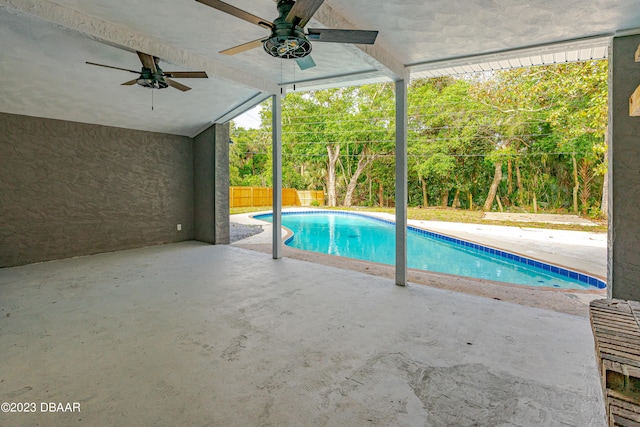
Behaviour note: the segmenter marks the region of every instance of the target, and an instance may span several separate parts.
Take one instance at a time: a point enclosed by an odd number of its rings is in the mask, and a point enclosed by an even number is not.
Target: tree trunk
[[[380,207],[384,207],[384,199],[383,186],[381,181],[379,184],[379,189],[378,193],[379,199],[379,205]]]
[[[513,192],[513,162],[512,160],[508,160],[508,165],[507,163],[508,169],[508,176],[507,180],[508,188],[508,195],[510,196]]]
[[[351,206],[353,194],[355,190],[359,177],[367,166],[375,159],[375,156],[367,154],[367,150],[363,150],[358,161],[357,167],[355,172],[351,177],[347,187],[344,201],[343,206],[347,207]]]
[[[496,201],[498,205],[500,212],[503,212],[503,206],[499,195],[496,195]]]
[[[515,166],[516,170],[516,178],[518,190],[518,203],[521,207],[524,203],[523,201],[524,195],[524,188],[521,176],[521,172],[518,164],[517,161]]]
[[[455,194],[454,199],[452,206],[453,208],[458,209],[460,206],[461,205],[459,195],[460,197],[460,191],[461,190],[457,189]]]
[[[474,205],[473,204],[473,196],[472,192],[469,192],[468,197],[469,195],[469,210],[473,210]]]
[[[500,182],[502,179],[502,162],[496,162],[495,167],[494,179],[493,179],[487,198],[483,207],[483,211],[490,211],[496,195]]]
[[[576,153],[574,151],[571,155],[573,167],[573,176],[574,180],[573,195],[573,211],[576,216],[579,212],[578,196],[580,185],[578,175],[578,169],[576,157]]]
[[[334,207],[337,205],[336,200],[336,164],[339,157],[340,147],[339,145],[327,145],[328,158],[327,179],[328,205],[330,207]]]
[[[428,206],[428,200],[427,183],[425,178],[424,177],[420,177],[421,184],[422,186],[423,206],[423,208],[427,208]]]
[[[601,212],[602,216],[606,219],[610,216],[608,215],[609,211],[609,182],[608,159],[608,146],[604,154],[604,162],[607,166],[607,170],[604,175],[603,180],[603,184],[601,204]],[[608,127],[605,133],[605,145],[609,146],[608,145]]]
[[[448,207],[448,191],[444,190],[441,193],[441,207],[445,208]]]
[[[427,208],[429,206],[428,201],[428,197],[427,184],[426,179],[423,179],[422,185],[423,199],[423,208]]]
[[[604,219],[608,219],[609,215],[609,195],[608,197],[609,191],[609,172],[607,171],[604,175],[603,180],[603,184],[601,204],[601,213]],[[608,158],[607,154],[605,154],[605,160]]]
[[[579,168],[579,174],[581,185],[579,193],[579,199],[583,215],[588,214],[589,200],[591,197],[591,193],[592,183],[594,175],[592,171],[592,166],[593,166],[591,162],[583,158],[581,161]]]
[[[533,199],[533,205],[534,213],[536,213],[538,212],[537,201],[537,190],[538,180],[537,175],[534,175],[534,180]]]

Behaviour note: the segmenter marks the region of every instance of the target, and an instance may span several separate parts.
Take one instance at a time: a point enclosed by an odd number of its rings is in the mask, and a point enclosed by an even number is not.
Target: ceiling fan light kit
[[[279,14],[278,18],[273,22],[271,36],[263,41],[263,47],[265,51],[274,57],[286,59],[294,59],[303,58],[311,53],[312,48],[311,44],[307,39],[302,28],[294,23],[287,22],[287,17],[295,3],[295,1],[283,0],[278,2],[277,7]]]
[[[134,81],[139,85],[146,88],[157,89],[163,89],[169,86],[163,76],[162,71],[158,66],[157,68],[157,72],[153,73],[149,68],[143,68],[139,78]],[[123,83],[125,86],[128,82]]]

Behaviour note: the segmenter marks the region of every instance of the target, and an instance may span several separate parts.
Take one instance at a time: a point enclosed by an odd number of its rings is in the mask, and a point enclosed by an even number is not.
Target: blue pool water
[[[410,226],[407,241],[408,267],[418,269],[530,286],[540,286],[567,289],[600,289],[606,287],[605,283],[596,278],[560,267],[548,264],[514,254],[415,228]],[[388,264],[395,265],[395,224],[389,221],[358,214],[342,212],[283,212],[282,221],[284,226],[292,230],[294,235],[285,243],[289,246],[305,250]],[[272,221],[272,214],[256,215],[257,219]]]

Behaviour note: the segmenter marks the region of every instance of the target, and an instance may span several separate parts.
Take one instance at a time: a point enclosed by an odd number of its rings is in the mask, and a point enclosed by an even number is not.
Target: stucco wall
[[[640,211],[638,204],[640,197],[640,117],[629,117],[629,98],[640,83],[640,63],[635,63],[635,53],[640,43],[640,36],[615,37],[609,52],[609,179],[610,184],[609,199],[609,243],[608,280],[610,297],[635,300],[640,300]]]
[[[215,244],[228,244],[230,239],[229,226],[229,125],[214,124],[194,138],[194,207],[195,239],[204,242]]]
[[[229,125],[217,125],[215,127],[216,131],[214,167],[215,171],[215,204],[214,219],[216,240],[215,244],[226,244],[230,243],[230,236],[229,217],[230,213],[229,202],[229,187],[230,183],[229,166],[229,152],[230,130]]]
[[[0,235],[0,267],[193,239],[193,141],[185,137],[0,113]],[[182,231],[177,231],[177,223],[182,224]]]
[[[213,126],[204,131],[194,138],[194,161],[193,165],[194,173],[194,234],[196,240],[214,244],[215,242],[215,226],[213,222],[215,205],[215,173],[214,169],[215,157],[215,127]]]

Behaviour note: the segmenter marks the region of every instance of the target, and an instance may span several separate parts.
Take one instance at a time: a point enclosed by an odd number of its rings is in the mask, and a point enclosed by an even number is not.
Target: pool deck
[[[408,220],[409,225],[457,238],[515,253],[591,275],[606,280],[607,247],[607,234],[602,233],[532,228],[526,227],[526,223],[519,227],[432,221]],[[484,281],[416,270],[410,270],[409,279],[412,282],[539,307],[549,308],[558,311],[586,316],[588,312],[588,304],[591,300],[606,297],[606,290],[576,291],[562,291],[545,288],[533,288],[488,281]],[[380,264],[325,255],[284,247],[284,256],[365,272],[390,278],[394,277],[393,267]],[[252,218],[257,213],[247,214],[232,215],[231,222],[262,226],[264,232],[234,243],[234,245],[264,252],[271,251],[272,224]],[[393,221],[394,215],[382,213],[366,213],[369,215]],[[282,212],[304,211],[309,209],[291,208]]]

